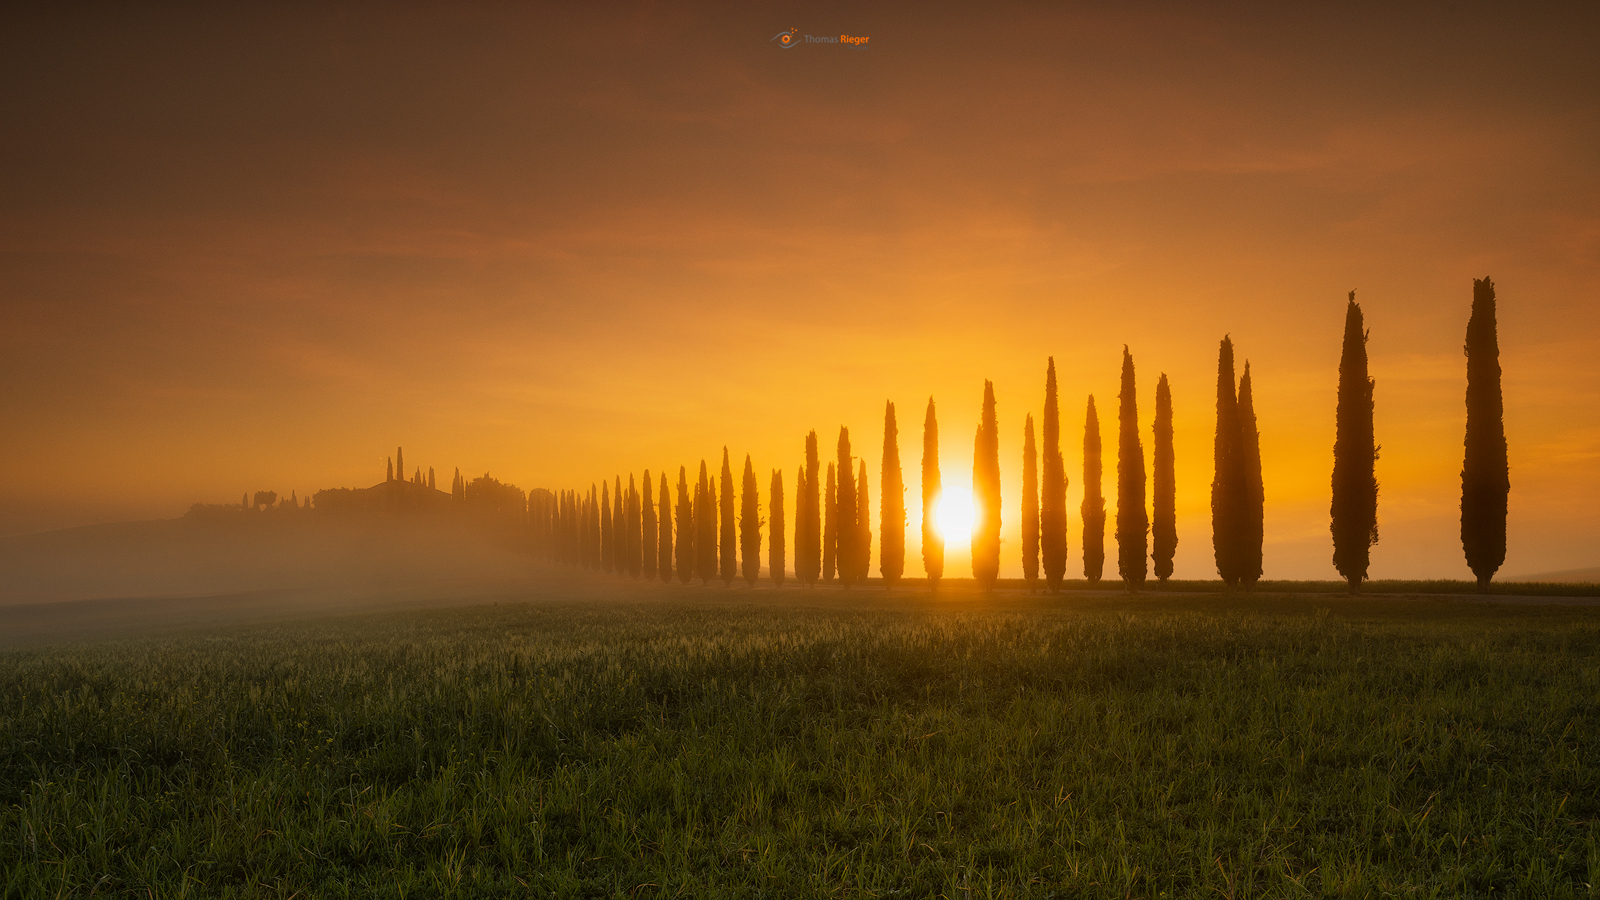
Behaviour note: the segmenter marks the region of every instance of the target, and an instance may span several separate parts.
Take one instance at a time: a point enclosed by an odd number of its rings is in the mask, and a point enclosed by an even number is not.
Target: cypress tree
[[[1047,585],[1052,592],[1060,592],[1067,561],[1067,528],[1066,497],[1067,481],[1060,441],[1060,424],[1056,372],[1052,357],[1048,361],[1045,402],[1042,425],[1043,449],[1040,508],[1040,548]]]
[[[393,462],[392,458],[386,458],[386,482],[391,482],[395,480]]]
[[[1103,575],[1105,526],[1106,522],[1105,501],[1102,489],[1102,447],[1098,418],[1093,396],[1088,398],[1084,438],[1084,495],[1080,509],[1084,532],[1083,568],[1085,577],[1091,585],[1098,584]]]
[[[739,549],[737,537],[735,509],[736,499],[728,450],[725,446],[721,472],[721,486],[719,502],[720,522],[720,549],[721,575],[726,587],[738,576],[738,557]]]
[[[649,470],[644,470],[642,478],[641,505],[641,565],[643,576],[647,579],[653,579],[657,576],[658,542],[655,495]]]
[[[591,532],[590,536],[592,557],[591,568],[598,572],[602,566],[602,543],[600,505],[602,501],[600,493],[596,492],[595,485],[591,485],[591,504],[592,508],[590,518]]]
[[[981,421],[975,436],[973,474],[973,489],[977,518],[972,535],[971,550],[974,578],[984,591],[992,590],[997,579],[1000,561],[1001,489],[998,450],[998,429],[995,398],[991,382],[986,379]]]
[[[864,585],[869,578],[871,553],[870,502],[865,461],[862,458],[859,462],[859,472],[856,481],[857,509],[857,530],[856,581]]]
[[[760,533],[761,525],[759,510],[758,487],[751,458],[748,453],[742,481],[741,511],[739,524],[741,543],[741,572],[748,584],[753,587],[759,577],[761,537]]]
[[[1024,575],[1030,594],[1036,590],[1039,564],[1039,544],[1040,534],[1037,459],[1032,416],[1028,414],[1025,420],[1025,433],[1023,475],[1023,505],[1021,518],[1023,565]]]
[[[836,490],[836,465],[831,460],[828,464],[825,503],[822,551],[822,573],[824,582],[832,582],[836,575],[838,532],[838,510]]]
[[[248,491],[243,494],[241,508],[249,511],[250,507]]]
[[[938,431],[934,399],[930,397],[925,416],[922,463],[922,553],[924,569],[930,584],[930,589],[936,591],[944,567],[944,540],[937,521],[937,507],[942,491],[938,441]]]
[[[1264,515],[1264,487],[1257,420],[1253,407],[1253,394],[1250,365],[1247,359],[1239,385],[1237,400],[1240,434],[1239,444],[1241,480],[1239,571],[1240,579],[1246,590],[1251,590],[1263,573]]]
[[[1153,475],[1154,511],[1152,528],[1154,573],[1164,583],[1172,574],[1176,547],[1175,460],[1171,394],[1166,374],[1162,373],[1158,379],[1153,436]]]
[[[659,498],[657,508],[657,575],[663,583],[670,583],[673,571],[673,516],[669,492],[667,474],[663,469],[659,482]]]
[[[427,486],[431,489],[436,489],[435,473],[434,468],[430,466],[427,477]]]
[[[886,405],[881,487],[880,554],[880,571],[886,588],[895,586],[903,575],[904,565],[906,519],[903,481],[898,448],[898,432],[894,403],[889,401]]]
[[[696,544],[697,557],[696,573],[704,585],[718,575],[718,512],[715,482],[710,478],[706,463],[702,459],[695,502]]]
[[[805,444],[806,461],[802,479],[797,482],[796,507],[796,579],[802,583],[814,586],[822,569],[822,518],[819,477],[821,476],[817,435],[814,429],[808,434]]]
[[[616,476],[615,489],[613,496],[613,561],[614,571],[618,574],[625,574],[627,566],[627,553],[625,500],[620,481],[620,476]]]
[[[1366,579],[1370,560],[1370,547],[1378,541],[1376,510],[1378,487],[1375,477],[1375,461],[1379,457],[1373,429],[1374,381],[1368,374],[1366,343],[1368,336],[1361,311],[1351,290],[1348,303],[1340,367],[1332,485],[1331,524],[1334,546],[1333,564],[1348,583],[1352,594],[1359,592],[1360,583]]]
[[[677,503],[676,522],[677,537],[676,562],[677,576],[681,584],[688,584],[694,576],[697,562],[696,541],[695,503],[691,500],[685,467],[681,466],[677,489]]]
[[[1214,442],[1214,479],[1212,484],[1211,501],[1214,555],[1218,573],[1227,590],[1232,591],[1240,582],[1243,570],[1240,535],[1243,510],[1241,433],[1234,377],[1234,357],[1231,337],[1225,335],[1219,346],[1216,428]]]
[[[636,579],[641,575],[643,567],[642,514],[640,495],[631,472],[626,512],[627,526],[628,574]]]
[[[846,588],[855,583],[858,574],[859,548],[858,512],[853,459],[848,429],[842,425],[837,445],[836,516],[835,530],[837,546],[835,551],[838,573],[841,582]]]
[[[1119,400],[1119,417],[1117,537],[1119,574],[1130,593],[1139,590],[1146,580],[1149,525],[1145,504],[1147,483],[1142,444],[1138,428],[1135,370],[1131,354],[1125,344]]]
[[[400,480],[404,481],[403,448],[397,447],[395,470],[395,477]]]
[[[609,483],[601,482],[600,516],[600,536],[601,568],[608,573],[612,572],[615,567],[615,538],[611,504],[609,498]]]
[[[1495,290],[1491,278],[1474,279],[1474,296],[1464,347],[1467,363],[1465,454],[1462,474],[1461,535],[1466,561],[1477,580],[1479,593],[1488,593],[1490,581],[1504,561],[1506,551],[1509,480],[1508,450],[1503,423],[1503,405],[1498,347]]]
[[[770,492],[769,559],[769,574],[775,586],[781,587],[785,579],[785,534],[783,485],[780,470],[774,469],[772,473]]]

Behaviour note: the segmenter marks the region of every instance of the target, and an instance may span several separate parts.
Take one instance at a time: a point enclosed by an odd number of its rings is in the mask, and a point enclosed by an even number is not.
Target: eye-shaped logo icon
[[[792,49],[799,45],[796,28],[792,28],[788,30],[780,32],[768,41],[777,41],[780,45],[781,49]]]

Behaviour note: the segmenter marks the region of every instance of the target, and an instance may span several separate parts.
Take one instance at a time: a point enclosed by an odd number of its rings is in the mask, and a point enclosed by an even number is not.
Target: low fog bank
[[[378,591],[403,588],[460,586],[507,586],[526,582],[535,564],[491,533],[467,528],[450,521],[350,521],[259,516],[224,523],[188,518],[91,526],[0,539],[0,606],[117,598],[175,598],[305,590]]]

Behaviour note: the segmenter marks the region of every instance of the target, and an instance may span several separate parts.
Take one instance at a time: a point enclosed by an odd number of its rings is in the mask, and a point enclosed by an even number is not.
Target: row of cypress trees
[[[1491,277],[1473,281],[1473,298],[1463,350],[1467,360],[1466,414],[1461,509],[1461,538],[1466,561],[1480,592],[1487,592],[1489,583],[1505,560],[1509,488],[1508,448],[1505,435],[1498,345],[1495,289]],[[1330,516],[1335,566],[1354,594],[1368,575],[1371,546],[1378,542],[1376,463],[1380,450],[1374,435],[1375,383],[1368,371],[1367,342],[1370,335],[1353,291],[1349,292],[1340,365]]]
[[[530,492],[529,513],[549,557],[572,564],[649,578],[758,581],[763,527],[768,526],[769,576],[780,585],[785,581],[787,535],[782,472],[774,469],[768,487],[770,523],[762,519],[756,470],[747,454],[737,502],[729,452],[724,448],[720,479],[712,479],[703,460],[692,494],[686,468],[680,467],[675,508],[664,473],[659,479],[659,500],[651,503],[652,477],[644,471],[642,493],[619,479],[579,492]],[[1172,391],[1164,372],[1156,382],[1152,463],[1148,477],[1140,434],[1134,358],[1125,345],[1118,398],[1116,543],[1118,577],[1129,590],[1139,590],[1151,572],[1163,582],[1171,577],[1177,543]],[[1477,279],[1467,333],[1468,385],[1461,530],[1464,552],[1482,591],[1504,560],[1509,479],[1500,382],[1493,282]],[[1264,484],[1250,363],[1235,381],[1234,345],[1227,335],[1219,342],[1211,513],[1215,564],[1227,589],[1252,588],[1263,575]],[[1378,532],[1373,378],[1368,374],[1367,329],[1353,290],[1348,299],[1340,372],[1330,514],[1335,566],[1354,592],[1365,578]],[[805,438],[805,462],[796,473],[793,546],[795,578],[802,583],[865,583],[870,570],[872,533],[866,461],[853,456],[848,428],[842,428],[824,479],[815,430]],[[1053,358],[1047,362],[1041,441],[1036,443],[1032,415],[1024,419],[1022,561],[1027,586],[1060,590],[1067,563],[1066,474],[1061,444],[1058,386]],[[977,516],[971,546],[974,579],[984,588],[993,587],[999,572],[1001,512],[998,425],[993,384],[987,380],[974,446],[973,493]],[[882,452],[879,573],[889,587],[903,578],[906,517],[895,406],[886,403]],[[1101,431],[1093,395],[1087,399],[1083,441],[1083,575],[1092,585],[1104,577],[1106,520]],[[944,573],[944,544],[934,514],[942,490],[936,405],[930,397],[925,414],[921,466],[923,498],[922,551],[924,571],[935,586]],[[1147,476],[1154,494],[1147,513]]]

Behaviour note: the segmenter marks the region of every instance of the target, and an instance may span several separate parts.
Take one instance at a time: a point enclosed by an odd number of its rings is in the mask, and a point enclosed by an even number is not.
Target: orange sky
[[[723,445],[792,481],[806,431],[850,426],[877,486],[882,402],[898,403],[915,564],[921,413],[930,394],[939,402],[946,481],[967,479],[984,378],[997,384],[1009,575],[1016,574],[1022,419],[1041,408],[1045,357],[1060,367],[1071,509],[1080,499],[1083,398],[1093,392],[1111,436],[1122,344],[1137,361],[1146,451],[1156,374],[1169,373],[1177,409],[1181,577],[1211,575],[1208,505],[1215,347],[1225,332],[1254,367],[1267,490],[1266,577],[1334,577],[1327,519],[1337,364],[1345,294],[1356,288],[1370,327],[1382,483],[1374,577],[1467,577],[1457,536],[1464,379],[1462,344],[1474,276],[1496,279],[1512,472],[1508,575],[1600,563],[1600,62],[1594,6],[1526,12],[1461,1],[1355,14],[1276,4],[1206,13],[1186,4],[1132,9],[942,13],[925,6],[631,7],[610,18],[519,6],[267,14],[103,9],[17,23],[0,35],[0,303],[4,303],[0,533],[181,513],[192,502],[376,482],[397,443],[410,463],[556,488],[719,456]],[[867,50],[810,44],[785,51],[767,39],[786,28],[869,36]],[[1069,573],[1080,567],[1077,515],[1071,517]]]

